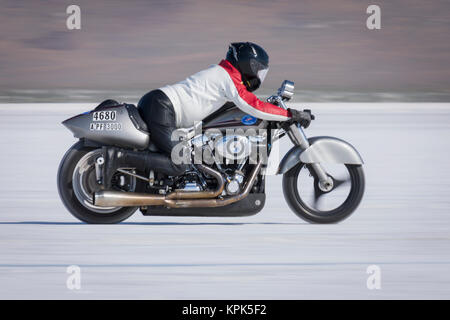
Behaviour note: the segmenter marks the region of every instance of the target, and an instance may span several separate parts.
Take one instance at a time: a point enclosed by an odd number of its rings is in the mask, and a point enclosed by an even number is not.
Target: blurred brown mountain
[[[270,53],[271,67],[264,88],[274,88],[285,78],[294,80],[298,88],[314,90],[349,90],[353,91],[396,90],[448,91],[450,87],[450,3],[446,1],[364,1],[358,0],[316,1],[233,1],[170,1],[117,0],[75,1],[26,1],[0,0],[0,89],[78,89],[101,90],[149,89],[177,81],[222,59],[230,41],[252,41],[262,45]],[[377,4],[382,8],[381,30],[367,30],[366,25],[366,7],[371,4]],[[81,7],[81,30],[66,30],[66,7],[74,3]]]

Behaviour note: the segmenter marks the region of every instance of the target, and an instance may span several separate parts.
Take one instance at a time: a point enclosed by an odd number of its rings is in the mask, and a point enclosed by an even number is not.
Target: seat
[[[149,130],[147,125],[140,114],[139,110],[135,105],[131,104],[125,104],[125,108],[126,107],[129,114],[130,118],[135,124],[139,130],[143,131],[149,134]],[[156,145],[152,142],[150,137],[148,148],[148,150],[149,150],[153,152],[159,152],[159,150]]]
[[[126,108],[131,119],[138,129],[145,132],[149,133],[148,127],[146,123],[142,118],[137,107],[135,105],[131,104],[124,104]]]
[[[126,109],[128,113],[130,118],[138,130],[145,131],[143,132],[149,133],[149,131],[147,125],[141,116],[138,109],[135,105],[131,104],[123,103],[122,104],[114,100],[110,99],[108,99],[99,104],[95,109],[96,110],[100,110],[106,108],[120,106],[124,106]]]
[[[105,107],[116,106],[120,105],[120,103],[115,100],[111,99],[107,99],[100,103],[95,109],[96,110],[98,110]]]

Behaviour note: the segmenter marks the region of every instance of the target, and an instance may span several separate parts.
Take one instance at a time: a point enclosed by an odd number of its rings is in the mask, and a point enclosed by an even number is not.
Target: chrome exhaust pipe
[[[202,171],[212,176],[216,179],[218,184],[216,190],[211,191],[188,192],[181,190],[176,190],[166,195],[152,195],[145,193],[122,192],[110,191],[100,191],[93,194],[93,204],[101,207],[120,206],[124,207],[129,206],[163,205],[166,205],[166,200],[175,199],[189,199],[212,198],[219,196],[223,191],[225,186],[225,182],[221,174],[216,170],[200,164],[198,167]],[[153,202],[150,204],[146,203],[149,201]]]
[[[250,175],[242,192],[238,195],[232,196],[225,198],[203,199],[189,200],[166,200],[166,206],[172,208],[177,208],[200,207],[218,207],[228,205],[241,200],[247,197],[251,190],[256,180],[258,174],[262,165],[262,159],[255,166]]]
[[[219,184],[218,188],[214,191],[187,192],[175,191],[167,195],[156,195],[144,193],[140,193],[113,191],[101,191],[94,193],[93,200],[93,204],[98,206],[105,207],[149,206],[160,205],[171,208],[202,207],[215,207],[224,206],[236,202],[245,198],[250,192],[262,165],[262,159],[255,166],[250,175],[243,190],[240,194],[234,196],[223,198],[216,198],[222,193],[224,186],[223,178],[218,172],[208,167],[204,167],[220,175],[221,180],[218,180]],[[211,197],[213,194],[215,198],[209,198],[205,196]]]
[[[93,204],[97,206],[104,207],[119,207],[136,206],[159,205],[165,205],[166,196],[162,195],[151,195],[144,193],[125,192],[115,191],[100,191],[94,193],[93,198]],[[151,202],[151,204],[148,203]]]
[[[216,179],[218,183],[217,187],[215,191],[208,191],[188,192],[181,190],[176,190],[170,193],[165,197],[168,199],[194,199],[211,198],[215,198],[220,195],[223,191],[225,186],[225,182],[222,175],[217,171],[209,167],[208,167],[201,164],[197,166],[200,170],[212,176]]]

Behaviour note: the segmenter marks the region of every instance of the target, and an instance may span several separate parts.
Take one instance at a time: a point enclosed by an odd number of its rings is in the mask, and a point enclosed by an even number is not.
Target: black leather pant
[[[179,142],[171,140],[171,134],[176,128],[175,114],[172,103],[166,95],[160,90],[153,90],[143,96],[138,103],[138,109],[149,130],[152,142],[156,145],[158,149],[170,156],[172,148]]]
[[[143,119],[147,124],[150,135],[150,139],[163,154],[159,154],[159,156],[154,155],[154,160],[156,167],[160,167],[164,163],[167,168],[165,168],[174,174],[171,175],[177,175],[182,173],[186,170],[187,166],[182,164],[176,166],[171,160],[171,152],[174,146],[180,142],[178,141],[172,141],[171,138],[172,133],[176,128],[176,122],[174,109],[170,100],[162,90],[153,90],[143,96],[138,103],[138,109]]]

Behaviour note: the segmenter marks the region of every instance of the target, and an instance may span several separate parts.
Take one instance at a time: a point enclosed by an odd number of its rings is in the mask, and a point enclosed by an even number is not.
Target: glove
[[[314,116],[311,114],[311,110],[306,109],[302,111],[301,111],[294,109],[288,108],[288,110],[291,114],[291,119],[290,119],[292,122],[296,122],[306,129],[307,128],[308,128],[312,120],[314,120]]]

